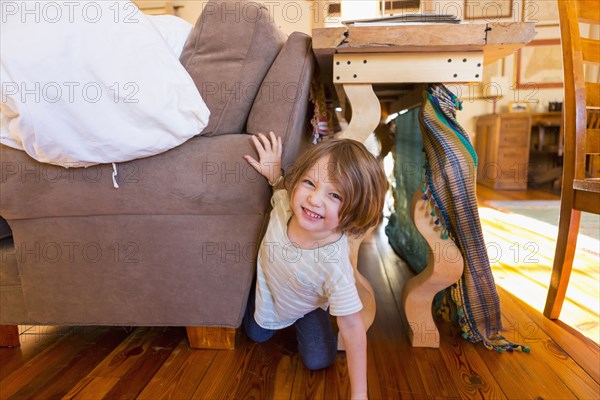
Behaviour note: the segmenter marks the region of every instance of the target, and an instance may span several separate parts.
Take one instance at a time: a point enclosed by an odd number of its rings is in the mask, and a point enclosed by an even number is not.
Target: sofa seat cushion
[[[24,152],[0,145],[1,172],[0,213],[6,220],[64,216],[153,214],[204,215],[235,215],[264,214],[268,206],[270,195],[270,189],[264,180],[242,157],[247,154],[256,155],[250,136],[245,134],[231,134],[214,137],[195,137],[184,145],[155,156],[117,164],[117,180],[119,188],[115,188],[112,181],[113,167],[109,164],[102,164],[86,168],[65,169],[61,167],[36,162]]]
[[[203,135],[219,135],[233,132],[238,133],[243,131],[249,111],[265,76],[284,43],[286,38],[278,29],[269,15],[267,8],[258,3],[234,1],[211,1],[207,3],[184,47],[180,60],[194,81],[211,113],[208,126],[203,130]]]
[[[211,326],[236,327],[240,325],[253,275],[258,248],[257,241],[264,216],[174,215],[115,215],[105,216],[64,217],[14,221],[15,229],[19,237],[8,249],[0,248],[6,256],[9,265],[2,264],[0,292],[0,322],[6,324],[163,326]]]

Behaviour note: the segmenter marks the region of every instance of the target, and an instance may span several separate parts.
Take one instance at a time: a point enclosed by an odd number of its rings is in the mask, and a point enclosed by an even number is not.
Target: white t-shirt
[[[276,190],[271,199],[272,207],[269,224],[258,254],[255,321],[265,329],[281,329],[291,325],[300,318],[319,307],[325,310],[329,307],[330,314],[336,316],[350,315],[361,310],[362,306],[356,287],[353,268],[350,262],[348,238],[344,235],[336,242],[314,249],[302,249],[290,242],[287,233],[287,225],[291,215],[288,192],[284,190]]]

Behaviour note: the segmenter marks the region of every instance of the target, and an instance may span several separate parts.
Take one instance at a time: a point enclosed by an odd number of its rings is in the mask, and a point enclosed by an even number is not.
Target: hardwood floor
[[[479,210],[483,231],[496,283],[537,310],[542,312],[544,308],[554,257],[558,227],[503,210],[487,207],[493,201],[516,200],[559,200],[559,197],[544,192],[532,190],[524,191],[494,191],[478,185]],[[597,343],[600,343],[600,260],[599,256],[600,246],[597,240],[584,236],[580,233],[567,294],[560,319]]]
[[[23,326],[21,336],[21,348],[0,348],[0,399],[40,398],[143,399],[171,398],[176,399],[348,399],[349,385],[344,354],[340,352],[335,366],[313,373],[304,368],[297,353],[293,328],[278,332],[273,339],[263,344],[252,343],[240,332],[236,350],[193,350],[189,348],[184,328],[60,327],[37,327]],[[435,399],[439,398],[488,399],[600,399],[600,359],[598,345],[563,323],[547,320],[537,311],[499,286],[505,337],[531,347],[531,353],[499,353],[487,350],[480,344],[470,344],[462,338],[458,329],[444,322],[439,322],[441,337],[439,349],[411,348],[407,336],[407,326],[400,302],[404,282],[413,275],[404,262],[395,255],[388,244],[382,228],[362,245],[359,257],[360,270],[374,287],[377,301],[377,318],[368,333],[368,363],[369,393],[371,399]]]

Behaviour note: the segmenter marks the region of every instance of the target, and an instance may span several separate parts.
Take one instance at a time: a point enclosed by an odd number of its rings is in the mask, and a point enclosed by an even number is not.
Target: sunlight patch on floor
[[[557,233],[557,228],[550,224],[516,214],[508,213],[486,207],[480,207],[479,211],[483,233],[493,273],[497,284],[539,311],[543,312],[553,262]],[[599,325],[600,313],[600,261],[598,256],[599,241],[581,234],[578,239],[577,249],[569,286],[560,319],[597,343],[600,343],[600,329]]]

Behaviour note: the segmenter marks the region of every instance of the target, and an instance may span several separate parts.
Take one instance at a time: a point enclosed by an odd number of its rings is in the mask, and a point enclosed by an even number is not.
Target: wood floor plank
[[[192,396],[193,399],[225,399],[232,398],[248,364],[259,346],[249,344],[245,338],[241,338],[238,346],[233,350],[223,351],[219,351],[218,357],[214,359],[204,378]]]
[[[369,239],[364,241],[359,253],[359,270],[373,286],[377,305],[377,313],[373,324],[370,330],[370,335],[375,335],[378,339],[369,341],[368,345],[372,347],[373,361],[379,365],[385,365],[389,367],[381,369],[375,382],[370,381],[368,386],[379,385],[382,398],[396,398],[401,397],[422,399],[429,397],[425,389],[422,378],[419,374],[417,360],[407,337],[407,327],[401,317],[401,313],[393,297],[383,264],[373,240]],[[390,360],[398,360],[390,363]]]
[[[277,367],[275,378],[273,396],[273,400],[289,400],[293,389],[294,379],[298,366],[299,358],[291,355],[284,355],[281,359]]]
[[[190,348],[189,344],[186,340],[182,340],[166,361],[161,368],[145,387],[138,397],[141,400],[153,400],[158,398],[165,399],[173,399],[190,398],[193,394],[205,375],[212,362],[218,353],[216,350],[194,349]]]
[[[164,335],[163,328],[137,328],[132,331],[130,335],[87,375],[86,385],[78,385],[67,393],[64,397],[71,398],[101,398],[108,395],[123,378],[131,375],[139,365],[140,361],[153,351],[152,347],[157,345],[157,341],[164,340],[170,342],[175,336],[175,340],[182,340],[185,331],[180,327],[178,335],[175,329],[168,335]],[[96,391],[100,388],[104,395],[100,396]],[[110,387],[106,386],[112,383],[114,386]],[[106,378],[117,378],[115,379],[104,379]]]
[[[433,354],[438,351],[442,361],[437,358],[426,363],[420,363],[421,375],[425,377],[435,377],[427,379],[439,379],[437,371],[427,372],[428,364],[438,368],[438,364],[446,365],[443,369],[445,376],[444,385],[448,388],[455,385],[455,390],[446,389],[447,393],[438,393],[434,386],[430,387],[429,392],[432,396],[454,397],[461,396],[468,398],[494,398],[500,399],[505,398],[502,390],[478,353],[470,351],[473,345],[464,340],[461,336],[457,328],[446,322],[437,323],[441,341],[439,350],[433,350]],[[398,272],[396,256],[386,242],[386,238],[380,230],[374,240],[383,259],[388,260],[385,264],[387,274],[398,308],[402,309],[401,299],[403,287],[406,281],[414,275],[408,271],[407,265],[402,274]],[[448,382],[448,374],[452,381]]]
[[[596,381],[584,370],[551,338],[528,316],[538,312],[530,307],[524,308],[520,307],[511,299],[503,295],[503,314],[510,323],[510,329],[518,335],[517,341],[521,341],[530,346],[532,350],[531,356],[540,360],[540,365],[544,368],[538,373],[547,380],[560,382],[579,399],[597,398],[600,389]]]
[[[184,328],[153,328],[161,333],[151,342],[147,351],[140,355],[132,366],[111,389],[105,396],[109,399],[132,399],[136,398],[169,357],[178,344],[186,338],[186,333]]]
[[[291,395],[291,400],[302,400],[306,399],[317,400],[330,400],[325,397],[325,381],[327,373],[325,368],[325,370],[312,371],[306,368],[302,368],[298,367],[296,371],[294,382]],[[298,359],[299,366],[302,362],[298,354],[293,356]]]
[[[495,190],[481,185],[477,185],[476,190],[478,201],[483,202],[490,200],[506,201],[515,200],[560,200],[560,197],[554,194],[539,190],[530,189],[522,191],[523,190]]]
[[[536,323],[566,351],[576,363],[582,367],[596,382],[600,384],[600,346],[588,338],[582,335],[583,334],[560,320],[548,320],[541,316],[537,317],[537,313],[535,317]],[[541,323],[537,322],[537,318],[543,318],[545,322]]]
[[[87,345],[52,376],[48,377],[45,382],[41,382],[37,384],[33,382],[27,386],[33,390],[29,393],[19,391],[14,397],[26,398],[35,393],[35,397],[42,398],[53,399],[62,397],[94,368],[127,337],[129,333],[123,329],[119,328],[100,328],[107,333],[96,338],[90,337]],[[34,390],[34,386],[39,386],[42,390]],[[36,380],[42,378],[39,374]]]
[[[459,393],[456,388],[456,383],[453,379],[452,375],[444,362],[443,353],[437,348],[414,348],[414,354],[417,361],[417,365],[425,387],[427,394],[433,398],[457,399],[460,398]]]
[[[38,391],[42,390],[44,386],[56,378],[59,371],[82,351],[87,347],[95,345],[92,342],[107,333],[107,328],[85,327],[79,328],[68,328],[69,334],[63,336],[53,345],[29,361],[23,366],[4,378],[0,383],[3,398],[8,398],[19,394],[18,398],[24,398],[29,397]]]
[[[377,364],[375,360],[373,340],[377,340],[376,334],[374,334],[372,328],[367,334],[367,372],[369,396],[370,400],[384,400],[381,386],[379,383],[379,378],[380,374],[379,369],[385,369],[385,366]]]
[[[485,361],[474,348],[479,345],[474,345],[462,338],[460,329],[457,327],[446,322],[440,322],[438,326],[440,330],[441,340],[440,352],[451,373],[461,398],[476,399],[474,398],[487,399],[507,399],[500,386],[493,375],[488,368]]]
[[[66,395],[62,397],[62,400],[69,400],[73,399],[82,400],[94,400],[103,399],[110,390],[117,383],[120,378],[116,377],[93,377],[87,376],[71,389]]]
[[[484,234],[492,262],[492,269],[499,285],[514,290],[513,294],[517,295],[539,310],[543,309],[551,273],[557,232],[557,228],[544,225],[533,219],[524,224],[519,214],[506,214],[497,210],[482,208],[481,212]],[[576,254],[563,315],[581,329],[585,329],[589,337],[598,338],[598,307],[593,305],[598,302],[598,256],[579,248]],[[580,239],[579,244],[584,243]]]
[[[565,326],[559,321],[553,321],[546,318],[540,313],[533,310],[525,303],[512,295],[500,287],[498,291],[503,303],[511,304],[514,308],[527,311],[525,312],[530,321],[526,324],[534,323],[550,337],[582,368],[592,377],[596,383],[600,383],[600,347],[589,339],[585,337],[579,332],[574,332],[572,328]]]
[[[575,395],[556,376],[540,355],[541,350],[536,347],[531,349],[531,353],[500,353],[488,350],[481,346],[476,346],[477,351],[486,361],[488,367],[496,378],[506,396],[510,399],[531,398],[542,398],[576,399]],[[503,334],[510,340],[516,338],[519,343],[519,337],[511,337],[511,324],[503,315],[502,321],[505,328]]]
[[[0,348],[0,377],[0,381],[10,374],[24,365],[34,357],[46,350],[59,340],[64,335],[58,334],[53,334],[50,332],[35,332],[32,334],[26,333],[34,327],[32,326],[23,326],[20,337],[21,346],[18,348]]]
[[[350,398],[351,390],[347,366],[347,359],[344,352],[339,352],[333,367],[326,370],[325,387],[325,399],[346,399]]]
[[[89,376],[94,377],[112,377],[121,378],[136,363],[138,358],[147,351],[154,339],[160,335],[161,331],[157,329],[147,328],[135,328],[132,333],[112,352],[95,368],[90,372]]]
[[[491,393],[502,393],[489,371],[480,359],[472,360],[467,360],[464,356],[462,349],[462,343],[453,338],[451,342],[440,343],[440,349],[414,349],[421,375],[428,394],[434,397],[459,398],[461,393],[471,395],[481,390],[485,396]],[[407,267],[402,275],[397,272],[397,263],[393,262],[395,255],[391,250],[380,233],[376,241],[379,251],[383,258],[387,259],[386,271],[398,308],[402,310],[401,296],[404,284],[413,274],[407,275]],[[478,365],[475,370],[472,365]]]
[[[278,386],[279,396],[289,398],[291,393],[292,381],[287,380],[291,378],[287,372],[286,368],[291,366],[291,362],[292,352],[284,351],[275,344],[280,340],[282,334],[288,334],[292,333],[288,330],[271,339],[273,342],[261,343],[253,343],[248,345],[257,347],[249,359],[243,374],[238,384],[235,389],[234,398],[245,398],[268,399],[274,398],[275,387]],[[289,388],[291,392],[284,393],[285,388]],[[278,379],[282,379],[282,382],[277,382]],[[284,373],[278,376],[278,372]]]
[[[401,397],[402,393],[400,389],[396,389],[388,385],[382,386],[380,380],[387,372],[388,365],[379,363],[382,341],[378,336],[378,329],[372,326],[367,333],[367,375],[369,386],[369,398],[375,400],[384,400],[389,398],[389,392],[396,391],[397,397]],[[370,269],[374,265],[379,265],[378,261],[367,261],[361,260],[359,267],[361,274],[364,268]],[[364,243],[376,243],[377,234],[375,233],[365,239]],[[375,319],[380,318],[381,310],[379,310],[375,316]],[[397,260],[399,258],[394,254]],[[380,253],[379,257],[383,258]],[[400,336],[396,339],[400,340]]]
[[[507,200],[506,193],[491,191],[485,188],[480,191],[478,186],[478,198],[480,206],[480,214],[484,237],[488,246],[492,268],[497,283],[539,311],[543,312],[552,268],[558,227],[541,221],[498,208],[497,200]],[[573,269],[561,315],[561,320],[598,344],[600,343],[600,332],[598,288],[600,284],[597,252],[588,250],[597,248],[597,241],[580,233],[573,263]],[[515,192],[509,200],[559,200],[558,195],[553,198],[542,197],[539,192],[528,190]]]

